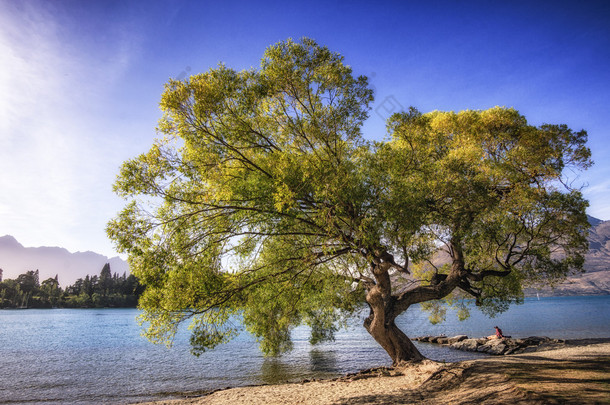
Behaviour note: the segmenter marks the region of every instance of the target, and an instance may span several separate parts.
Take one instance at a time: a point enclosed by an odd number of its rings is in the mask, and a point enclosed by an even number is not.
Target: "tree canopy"
[[[565,176],[569,170],[585,169],[591,164],[585,131],[575,132],[563,125],[532,126],[514,109],[497,107],[481,111],[419,113],[415,108],[389,118],[387,140],[376,142],[365,139],[360,132],[374,98],[366,77],[356,77],[342,56],[308,39],[283,41],[266,49],[259,68],[239,72],[222,65],[184,80],[169,80],[159,104],[164,113],[157,130],[162,135],[147,152],[124,163],[113,189],[129,203],[106,228],[119,251],[128,254],[132,273],[147,287],[140,300],[149,338],[157,342],[170,342],[180,322],[192,320],[191,342],[196,354],[234,337],[242,324],[259,339],[263,352],[274,355],[290,349],[290,329],[303,323],[311,326],[311,343],[329,340],[347,317],[367,304],[371,312],[363,325],[395,362],[423,358],[405,334],[396,327],[394,319],[416,302],[436,310],[440,299],[475,298],[477,303],[491,312],[505,309],[507,303],[522,298],[522,286],[534,282],[553,283],[582,268],[586,244],[586,202]]]

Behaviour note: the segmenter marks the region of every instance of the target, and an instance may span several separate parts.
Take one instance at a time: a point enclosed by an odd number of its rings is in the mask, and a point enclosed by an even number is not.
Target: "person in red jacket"
[[[491,335],[486,338],[488,339],[500,339],[504,338],[504,336],[501,329],[497,326],[494,327],[496,331],[494,335]]]

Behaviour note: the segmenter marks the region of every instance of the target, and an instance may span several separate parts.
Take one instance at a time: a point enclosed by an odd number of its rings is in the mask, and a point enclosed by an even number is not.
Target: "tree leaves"
[[[413,108],[388,119],[389,140],[375,143],[362,139],[360,129],[368,115],[373,98],[366,77],[355,77],[341,56],[307,38],[300,41],[286,40],[266,49],[259,68],[239,72],[222,65],[184,80],[169,80],[160,104],[164,114],[157,128],[163,138],[154,143],[150,151],[124,163],[113,189],[129,203],[109,224],[106,230],[120,252],[128,254],[132,272],[148,286],[140,302],[149,337],[156,342],[170,342],[181,322],[192,320],[192,345],[197,354],[226,341],[239,332],[234,323],[239,321],[257,337],[265,354],[277,354],[290,349],[290,330],[303,322],[312,328],[311,343],[332,339],[337,327],[368,298],[380,299],[388,323],[414,303],[429,301],[439,320],[445,315],[439,301],[471,296],[491,312],[503,310],[511,300],[520,300],[522,283],[544,280],[553,282],[582,267],[586,230],[585,201],[564,177],[564,168],[585,169],[591,164],[584,131],[575,132],[562,125],[531,126],[516,110],[497,107],[482,111],[421,113]],[[447,266],[423,266],[433,263],[443,250]]]

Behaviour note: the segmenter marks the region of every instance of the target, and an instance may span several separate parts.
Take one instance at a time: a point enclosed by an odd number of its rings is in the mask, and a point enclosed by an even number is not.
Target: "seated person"
[[[486,338],[488,339],[500,339],[504,338],[502,331],[498,326],[496,326],[494,327],[496,331],[494,335],[491,335]]]

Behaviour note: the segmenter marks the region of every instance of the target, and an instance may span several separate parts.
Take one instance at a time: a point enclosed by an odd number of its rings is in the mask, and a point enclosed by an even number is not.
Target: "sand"
[[[533,404],[610,404],[610,343],[588,344],[582,341],[581,345],[517,355],[491,357],[486,359],[455,363],[440,363],[429,361],[392,368],[380,368],[331,380],[237,388],[222,390],[201,397],[166,401],[157,401],[155,405],[175,405],[198,404],[205,405],[228,404],[310,404],[315,405],[338,404]]]

